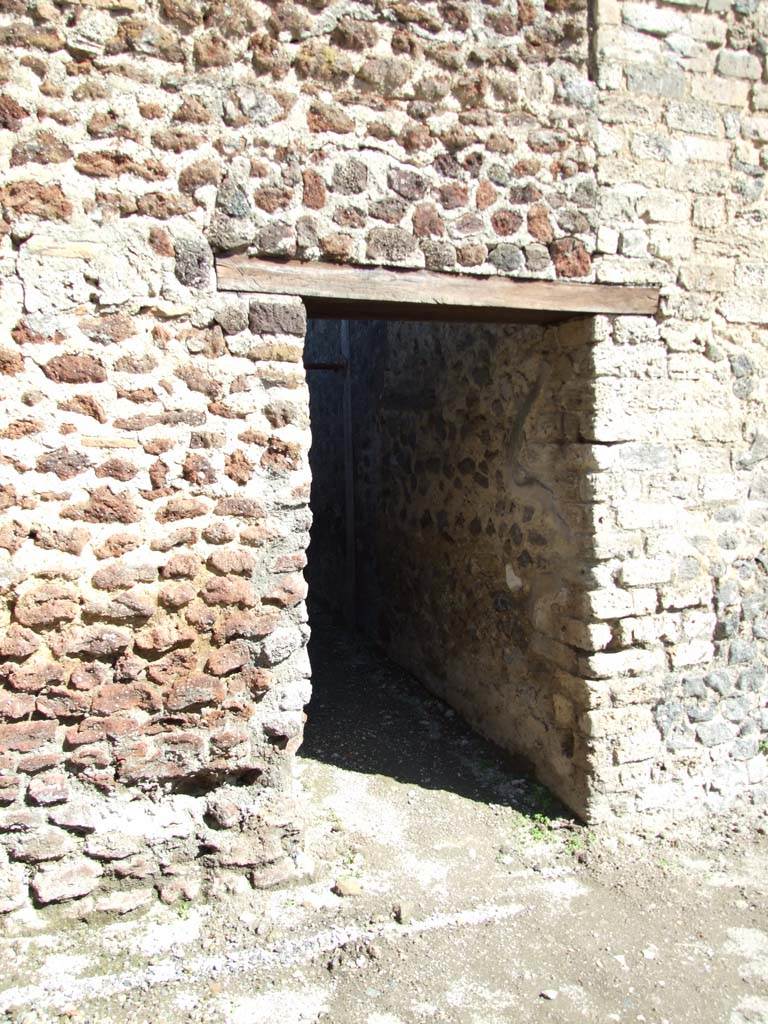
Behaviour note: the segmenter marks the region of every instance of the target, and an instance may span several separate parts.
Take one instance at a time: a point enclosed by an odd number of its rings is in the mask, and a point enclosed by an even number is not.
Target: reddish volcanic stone
[[[499,210],[491,216],[491,223],[494,230],[499,236],[508,236],[513,234],[518,230],[522,223],[522,216],[514,211],[504,210]]]
[[[0,351],[0,373],[10,376],[14,376],[22,371],[24,367],[24,359],[21,354],[10,349],[2,348]]]
[[[264,604],[273,604],[279,607],[293,607],[298,604],[307,596],[307,583],[301,575],[295,574],[284,578],[277,587],[267,593],[262,599]]]
[[[36,633],[31,630],[16,624],[11,624],[0,637],[0,658],[25,658],[34,653],[40,646],[40,639]]]
[[[150,664],[147,670],[147,674],[151,680],[163,686],[168,686],[180,681],[189,676],[195,669],[197,662],[197,657],[194,652],[187,650],[177,650],[170,653]]]
[[[180,497],[176,497],[169,500],[156,514],[157,521],[161,523],[175,522],[180,520],[202,516],[208,511],[207,505],[199,499]]]
[[[79,602],[76,591],[71,587],[60,584],[50,583],[29,591],[18,598],[14,607],[14,618],[24,626],[39,627],[51,627],[61,622],[71,621],[77,617],[79,610]]]
[[[246,580],[238,576],[229,576],[227,577],[211,577],[206,583],[201,595],[206,604],[213,605],[239,606],[245,608],[252,607],[258,603],[253,586]]]
[[[206,664],[208,671],[217,676],[225,675],[249,664],[251,660],[250,649],[244,641],[238,640],[227,644],[216,650],[210,655]]]
[[[51,721],[35,721],[31,722],[22,722],[0,726],[0,754],[10,751],[25,752],[36,750],[46,745],[55,739],[58,723]]]
[[[50,771],[37,776],[31,780],[27,792],[27,798],[31,803],[45,806],[63,803],[69,799],[69,788],[66,776],[60,772]]]
[[[256,557],[250,552],[244,549],[227,547],[213,552],[208,559],[208,566],[216,572],[224,574],[230,574],[251,575],[256,568],[258,563]]]
[[[556,271],[559,277],[582,277],[588,275],[591,269],[591,262],[590,257],[581,241],[577,239],[567,237],[553,241],[549,248]]]
[[[210,675],[202,674],[197,674],[190,676],[174,685],[167,693],[165,699],[166,706],[169,710],[176,711],[183,710],[202,705],[220,703],[226,695],[226,687],[223,681]]]
[[[5,209],[8,220],[20,216],[33,216],[47,220],[69,220],[73,212],[73,205],[66,197],[61,187],[56,184],[44,185],[34,181],[15,181],[0,189],[0,205]]]
[[[130,496],[124,493],[116,493],[106,486],[92,491],[89,500],[84,504],[65,507],[60,514],[64,518],[96,523],[107,522],[133,523],[139,521],[141,517]]]
[[[163,578],[190,578],[196,575],[201,565],[200,559],[195,555],[189,552],[182,552],[173,555],[162,569],[161,574]]]
[[[476,192],[475,200],[477,209],[482,211],[493,205],[497,198],[497,192],[493,185],[485,179],[479,182]]]
[[[420,238],[429,237],[439,237],[445,234],[445,228],[441,217],[435,206],[429,203],[425,203],[417,206],[413,214],[413,230],[415,235]]]
[[[272,633],[279,621],[279,615],[273,611],[241,611],[228,613],[217,622],[213,632],[213,638],[216,643],[221,643],[237,637],[242,637],[248,639],[262,639]]]
[[[101,382],[106,380],[106,371],[101,361],[91,356],[85,355],[66,354],[51,358],[42,368],[46,376],[58,383],[71,383]]]

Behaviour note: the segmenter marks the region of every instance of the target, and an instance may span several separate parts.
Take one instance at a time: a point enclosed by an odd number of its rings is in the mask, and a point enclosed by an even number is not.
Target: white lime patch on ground
[[[567,984],[559,986],[558,993],[558,997],[564,1000],[568,1000],[586,1016],[589,1014],[593,1020],[597,1018],[591,1013],[592,1003],[583,987],[577,984]]]
[[[768,934],[758,929],[750,928],[728,928],[728,939],[724,946],[724,952],[742,958],[740,969],[741,976],[753,980],[759,980],[768,983]]]
[[[409,853],[404,853],[401,859],[402,865],[412,880],[416,882],[423,888],[430,888],[440,883],[444,883],[448,875],[450,869],[448,864],[428,859]]]
[[[760,996],[749,996],[740,1000],[730,1015],[729,1024],[768,1024],[768,999]]]
[[[299,939],[286,939],[268,949],[253,947],[243,948],[219,956],[198,956],[189,959],[188,965],[198,979],[257,971],[267,972],[276,968],[307,963],[320,955],[354,942],[368,942],[383,937],[397,938],[458,927],[483,925],[493,921],[502,921],[515,916],[524,909],[519,905],[482,904],[462,911],[432,914],[408,924],[385,923],[368,927],[352,926],[321,931]],[[114,994],[138,988],[146,990],[155,986],[164,986],[178,979],[179,967],[175,957],[170,957],[137,970],[85,978],[80,981],[67,977],[60,977],[54,991],[46,991],[40,986],[6,989],[0,996],[0,1011],[19,1005],[34,1003],[59,1006],[79,992],[89,996]],[[158,951],[182,944],[179,938],[182,929],[170,924],[155,927],[150,924],[141,947],[146,956],[154,956]],[[189,930],[186,941],[193,942],[200,937],[200,917],[191,921],[191,915],[177,924]]]
[[[375,838],[377,843],[397,847],[403,844],[403,826],[402,813],[393,803],[390,795],[378,795],[371,790],[379,778],[350,772],[343,778],[343,784],[335,788],[333,792],[324,799],[323,806],[337,818],[342,827],[356,833]]]
[[[149,957],[168,951],[175,946],[188,945],[197,941],[200,936],[202,917],[200,911],[192,910],[185,916],[174,921],[162,922],[158,921],[150,930],[138,936],[134,949]]]
[[[199,1005],[200,999],[198,995],[193,992],[185,991],[178,994],[174,1000],[174,1006],[180,1010],[190,1013]]]
[[[560,903],[569,902],[579,897],[589,894],[589,888],[572,876],[546,879],[537,885],[537,889],[543,889],[552,900]]]
[[[337,905],[338,899],[324,882],[317,885],[307,888],[301,891],[297,898],[301,906],[308,910],[317,910],[330,907]]]
[[[328,991],[317,986],[299,990],[292,989],[278,989],[253,996],[218,1001],[219,1019],[228,1024],[313,1024],[328,1010]]]
[[[508,1002],[506,994],[502,991],[491,989],[486,986],[465,979],[461,979],[447,990],[445,997],[446,1004],[453,1008],[460,1008],[470,1003],[481,1003],[488,1007],[489,1014],[491,1008],[500,1008]],[[487,1020],[493,1019],[489,1016]]]
[[[724,948],[725,952],[750,958],[768,956],[768,934],[757,929],[751,928],[728,928],[728,939]]]
[[[725,858],[720,858],[716,866],[711,862],[682,859],[681,863],[692,866],[700,864],[704,867],[695,868],[703,877],[707,885],[714,887],[722,887],[738,889],[748,886],[756,888],[763,893],[768,893],[768,874],[765,870],[763,859],[748,855],[744,860],[742,870],[738,872],[734,871]]]
[[[87,955],[73,954],[55,954],[45,959],[40,972],[54,978],[60,975],[75,976],[80,975],[93,964],[93,958]]]

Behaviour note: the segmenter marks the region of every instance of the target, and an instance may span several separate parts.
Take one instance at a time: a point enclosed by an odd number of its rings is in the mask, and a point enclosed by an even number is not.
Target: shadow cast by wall
[[[449,706],[427,692],[411,675],[394,663],[361,634],[348,631],[335,613],[315,603],[311,609],[312,638],[309,646],[314,690],[299,756],[315,760],[353,772],[382,775],[419,788],[451,792],[474,801],[513,807],[523,813],[569,814],[534,778],[524,761],[512,758],[471,730]]]

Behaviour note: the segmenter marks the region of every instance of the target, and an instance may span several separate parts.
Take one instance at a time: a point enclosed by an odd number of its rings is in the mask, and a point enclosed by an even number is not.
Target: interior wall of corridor
[[[578,809],[584,799],[580,769],[586,753],[574,727],[580,682],[556,659],[583,574],[579,567],[590,542],[589,525],[578,502],[578,475],[566,434],[569,422],[559,403],[568,386],[573,404],[589,402],[588,388],[580,397],[575,388],[574,347],[562,344],[558,330],[539,325],[378,322],[349,322],[352,465],[347,470],[354,479],[355,623],[390,656],[457,709],[474,728],[534,765],[540,776]],[[328,368],[343,363],[340,321],[310,321],[305,354],[309,378],[312,428],[312,535],[307,572],[311,599],[329,603],[342,613],[347,569],[345,551],[344,370]]]

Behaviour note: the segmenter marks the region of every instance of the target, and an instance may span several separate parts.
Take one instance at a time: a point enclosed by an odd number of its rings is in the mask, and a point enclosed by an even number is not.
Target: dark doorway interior
[[[472,741],[466,723],[509,752],[487,744],[489,756],[505,761],[504,776],[510,785],[527,770],[526,747],[536,743],[538,723],[551,716],[548,693],[529,675],[527,603],[515,589],[522,573],[537,561],[540,569],[549,521],[532,503],[515,500],[512,461],[520,447],[519,417],[528,415],[539,388],[536,371],[543,328],[538,325],[495,325],[311,320],[305,349],[313,440],[311,452],[313,522],[306,575],[309,583],[313,690],[302,753],[358,770],[482,796],[460,753]],[[413,758],[430,734],[437,740],[434,757]],[[499,801],[498,785],[484,797]]]

